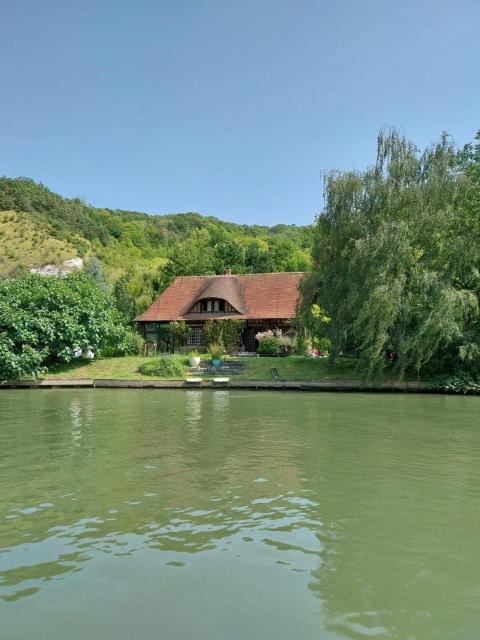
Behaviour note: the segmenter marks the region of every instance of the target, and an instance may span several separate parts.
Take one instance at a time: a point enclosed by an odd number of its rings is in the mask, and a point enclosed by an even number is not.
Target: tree
[[[269,251],[268,244],[264,242],[254,241],[249,243],[246,249],[245,258],[246,269],[251,273],[265,273],[275,271],[275,264],[272,256]]]
[[[470,232],[473,233],[478,241],[480,238],[480,131],[478,131],[475,137],[475,142],[465,145],[458,157],[459,161],[459,166],[462,172],[463,186],[460,199],[460,205],[463,216],[464,222]]]
[[[446,135],[422,153],[395,130],[379,133],[376,165],[363,172],[331,172],[325,179],[325,212],[318,217],[314,245],[312,274],[303,283],[303,300],[300,311],[304,325],[315,330],[311,304],[318,303],[332,320],[326,329],[332,345],[331,357],[350,351],[358,353],[360,369],[368,376],[376,375],[386,364],[385,352],[394,353],[396,369],[401,377],[407,369],[418,372],[435,362],[439,368],[465,366],[467,361],[472,363],[479,344],[478,325],[479,308],[478,297],[480,287],[478,242],[471,233],[466,232],[461,204],[464,200],[465,178],[459,166],[458,154]]]
[[[245,255],[243,247],[239,242],[232,238],[226,237],[216,244],[214,248],[214,265],[216,273],[220,274],[224,273],[227,269],[231,269],[233,273],[238,273],[244,271]]]
[[[0,176],[0,210],[20,212],[37,250],[31,254],[29,242],[19,242],[14,232],[16,225],[1,224],[9,219],[0,215],[0,252],[10,250],[15,252],[17,265],[25,268],[58,261],[57,251],[70,255],[73,251],[80,257],[96,255],[86,269],[91,269],[94,279],[100,275],[96,259],[100,261],[105,273],[105,280],[112,283],[125,274],[129,274],[127,289],[135,302],[136,313],[144,309],[155,296],[166,288],[176,276],[223,274],[228,267],[235,273],[287,270],[303,271],[308,268],[313,235],[311,226],[279,225],[271,227],[230,223],[196,213],[149,215],[134,211],[113,210],[89,206],[79,198],[69,199],[52,192],[44,185],[27,178],[9,178]],[[11,260],[5,261],[0,261],[0,276],[9,275]]]
[[[105,292],[109,290],[109,286],[106,281],[104,270],[101,261],[94,255],[87,263],[84,270],[86,274],[96,282],[100,289],[101,289]]]
[[[59,361],[69,362],[74,356],[74,350],[90,347],[97,350],[124,339],[126,330],[121,318],[114,306],[112,298],[104,293],[93,280],[83,273],[75,273],[62,278],[49,277],[27,274],[20,278],[0,281],[0,379],[16,379],[27,376],[40,376],[49,364]]]
[[[136,309],[135,306],[135,298],[130,294],[128,286],[130,278],[130,274],[124,274],[116,281],[113,290],[113,294],[117,308],[130,322],[135,316]]]

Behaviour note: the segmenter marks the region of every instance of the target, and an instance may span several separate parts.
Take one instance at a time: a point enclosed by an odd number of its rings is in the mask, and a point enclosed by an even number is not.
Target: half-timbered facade
[[[225,275],[209,276],[182,276],[177,278],[145,312],[135,318],[139,324],[145,338],[160,343],[166,339],[170,321],[185,321],[190,330],[187,342],[192,348],[204,346],[203,324],[208,320],[229,319],[240,319],[245,321],[245,327],[241,336],[243,350],[248,351],[255,351],[257,347],[255,336],[258,332],[268,329],[280,328],[284,333],[290,331],[292,320],[295,316],[299,295],[299,284],[305,273],[297,272],[286,272],[232,275],[228,271]]]

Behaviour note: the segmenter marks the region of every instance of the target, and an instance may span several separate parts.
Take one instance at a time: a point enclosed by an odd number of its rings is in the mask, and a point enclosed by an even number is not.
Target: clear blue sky
[[[444,129],[460,144],[468,142],[480,127],[480,4],[479,0],[77,0],[0,0],[0,174],[28,176],[67,196],[81,196],[91,204],[157,213],[194,211],[244,223],[309,223],[322,205],[321,173],[331,168],[361,168],[374,161],[376,131],[383,125],[397,125],[420,146],[433,142]]]

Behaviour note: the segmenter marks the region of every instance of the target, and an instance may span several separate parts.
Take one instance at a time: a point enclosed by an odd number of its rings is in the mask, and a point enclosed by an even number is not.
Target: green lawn
[[[326,359],[311,359],[294,357],[278,358],[264,358],[248,357],[241,360],[248,366],[242,375],[229,376],[235,380],[272,380],[270,368],[276,367],[281,380],[302,380],[306,381],[319,380],[345,380],[359,378],[355,371],[355,361],[351,359],[337,359],[332,370],[328,370]],[[64,379],[80,378],[135,379],[162,379],[158,377],[145,376],[138,373],[138,367],[144,362],[152,359],[141,357],[121,357],[117,358],[101,358],[93,360],[76,360],[69,364],[58,365],[51,368],[45,378],[59,378]],[[211,378],[214,374],[201,374],[205,378]]]
[[[327,359],[321,359],[290,357],[279,358],[269,357],[262,357],[260,358],[250,357],[244,359],[247,365],[245,373],[234,377],[235,379],[242,380],[272,380],[271,368],[275,367],[278,371],[280,380],[300,380],[304,381],[321,380],[348,380],[357,378],[358,376],[355,372],[355,368],[356,362],[351,359],[338,359],[335,364],[332,370],[328,370],[328,364]]]
[[[73,379],[74,378],[92,378],[96,379],[100,378],[111,379],[141,379],[145,378],[137,371],[139,366],[149,358],[134,356],[127,357],[107,358],[100,358],[92,360],[87,360],[77,359],[68,364],[61,364],[50,368],[49,373],[44,377],[49,378]]]

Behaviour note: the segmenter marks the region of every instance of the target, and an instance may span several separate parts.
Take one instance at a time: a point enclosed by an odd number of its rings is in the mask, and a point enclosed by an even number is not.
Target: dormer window
[[[239,312],[225,300],[221,299],[216,299],[213,298],[209,299],[204,299],[197,301],[191,310],[191,313],[218,313],[235,314]]]

